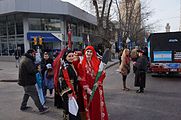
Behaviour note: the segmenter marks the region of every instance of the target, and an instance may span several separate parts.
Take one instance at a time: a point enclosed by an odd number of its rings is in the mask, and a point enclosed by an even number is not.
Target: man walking
[[[36,53],[34,49],[30,49],[30,51],[29,49],[22,60],[21,60],[19,68],[19,79],[18,84],[21,86],[23,86],[25,94],[24,92],[24,94],[20,109],[20,110],[24,111],[28,109],[29,108],[31,108],[27,106],[27,103],[30,96],[33,100],[35,104],[39,110],[39,111],[41,114],[47,112],[48,112],[48,108],[43,106],[40,101],[38,95],[35,85],[36,83],[36,74],[38,71],[36,68],[34,63],[35,59],[35,53]]]
[[[14,55],[16,60],[16,68],[18,68],[19,63],[21,56],[21,50],[19,46],[15,51]]]

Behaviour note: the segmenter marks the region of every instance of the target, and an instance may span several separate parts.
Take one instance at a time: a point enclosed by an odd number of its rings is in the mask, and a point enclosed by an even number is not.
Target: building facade
[[[34,44],[34,40],[42,39],[42,44],[41,46],[42,50],[49,49],[53,50],[57,49],[60,50],[66,46],[68,38],[68,30],[71,29],[72,35],[73,49],[81,49],[85,43],[83,36],[91,34],[95,30],[97,22],[96,21],[96,17],[80,9],[69,3],[58,0],[1,0],[0,3],[0,56],[13,56],[14,52],[17,47],[20,47],[22,53],[26,52],[30,48],[36,47]]]

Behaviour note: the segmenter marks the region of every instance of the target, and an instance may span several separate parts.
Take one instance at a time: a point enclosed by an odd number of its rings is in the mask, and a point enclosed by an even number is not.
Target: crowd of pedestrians
[[[36,106],[41,114],[49,111],[49,109],[46,105],[46,98],[54,98],[54,106],[63,109],[63,116],[64,120],[108,120],[108,115],[107,111],[104,97],[103,82],[106,76],[106,74],[104,70],[100,72],[99,70],[99,66],[103,57],[99,57],[96,52],[93,46],[87,46],[80,55],[80,52],[73,51],[67,48],[64,49],[58,53],[56,53],[55,59],[51,58],[48,52],[43,53],[41,61],[36,61],[36,51],[33,49],[28,50],[22,58],[19,65],[19,79],[18,84],[24,88],[24,94],[22,102],[20,108],[20,110],[24,111],[30,108],[27,104],[29,97],[32,98]],[[135,74],[135,86],[140,88],[135,92],[139,93],[143,93],[144,91],[146,77],[147,63],[147,57],[144,56],[145,52],[142,50],[135,49],[130,52],[129,49],[125,48],[126,49],[122,50],[119,56],[120,63],[119,70],[122,76],[123,86],[123,90],[127,91],[131,90],[126,86],[127,77],[130,72],[130,65],[131,59],[133,62],[133,70]]]

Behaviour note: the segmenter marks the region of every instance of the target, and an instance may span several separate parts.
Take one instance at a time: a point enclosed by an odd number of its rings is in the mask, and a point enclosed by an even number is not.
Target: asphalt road
[[[172,78],[164,77],[153,77],[149,74],[147,74],[147,81],[146,86],[145,93],[141,94],[136,93],[137,88],[135,88],[133,84],[134,82],[134,74],[130,73],[127,79],[128,84],[127,86],[132,90],[128,91],[122,91],[122,82],[120,73],[116,72],[118,65],[116,65],[106,70],[107,72],[107,76],[104,82],[105,95],[106,103],[109,115],[110,120],[181,120],[181,78],[177,78],[171,77]],[[62,110],[58,109],[53,106],[53,99],[48,99],[47,106],[50,106],[50,112],[43,115],[39,115],[37,109],[33,103],[33,102],[30,98],[28,104],[34,108],[32,110],[25,112],[20,111],[19,108],[22,99],[23,91],[22,87],[18,86],[16,82],[0,82],[0,120],[62,120]]]
[[[136,93],[137,88],[134,87],[134,75],[131,71],[127,79],[127,86],[132,90],[128,91],[123,91],[122,88],[122,78],[120,74],[121,73],[116,72],[118,65],[115,66],[110,68],[107,72],[107,77],[104,84],[106,99],[106,100],[108,111],[110,115],[110,120],[181,120],[181,77],[152,77],[150,73],[147,74],[147,77],[145,93],[141,94]]]

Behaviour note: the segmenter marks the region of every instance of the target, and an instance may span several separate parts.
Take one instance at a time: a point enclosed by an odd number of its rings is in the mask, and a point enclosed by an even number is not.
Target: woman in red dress
[[[78,70],[80,74],[81,80],[79,81],[83,89],[82,94],[83,94],[85,113],[86,111],[86,120],[108,120],[108,114],[106,108],[104,97],[103,85],[103,81],[105,77],[105,71],[103,71],[97,83],[96,83],[98,86],[91,101],[89,99],[93,91],[92,90],[93,86],[95,83],[95,79],[98,72],[100,61],[97,57],[95,49],[91,46],[87,46],[84,52],[85,52],[85,54],[82,61],[80,62],[78,66]]]

